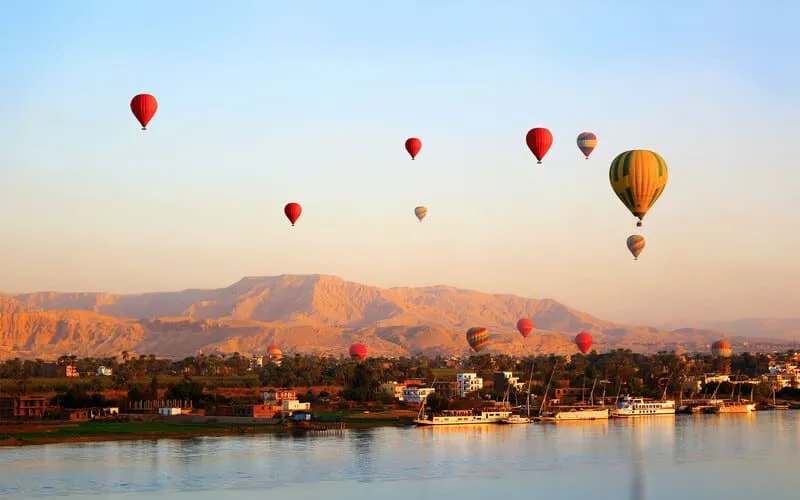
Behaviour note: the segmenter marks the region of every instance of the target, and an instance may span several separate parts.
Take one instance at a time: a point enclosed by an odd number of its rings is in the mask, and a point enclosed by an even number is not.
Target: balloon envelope
[[[483,327],[472,327],[466,331],[466,338],[469,345],[475,352],[479,352],[488,346],[489,340],[489,333],[487,329]]]
[[[732,348],[731,344],[727,341],[723,340],[719,340],[712,344],[712,355],[718,357],[722,357],[726,358],[731,356],[732,352]]]
[[[156,113],[158,107],[158,103],[156,99],[153,95],[144,93],[145,94],[139,94],[133,97],[130,103],[130,107],[132,112],[141,125],[143,130],[146,130],[147,125]]]
[[[587,160],[590,155],[595,148],[597,144],[597,138],[595,134],[591,132],[583,132],[578,135],[577,140],[577,145],[580,150],[584,155]]]
[[[629,250],[632,254],[636,260],[643,250],[645,246],[645,238],[640,235],[632,235],[627,238],[626,243]]]
[[[285,205],[284,210],[285,215],[290,221],[292,226],[294,226],[296,221],[298,220],[302,212],[302,208],[300,204],[295,202],[291,202]]]
[[[587,332],[580,332],[575,338],[575,342],[581,352],[584,354],[588,353],[593,343],[593,339],[591,335]]]
[[[419,206],[414,209],[414,213],[417,218],[418,218],[421,223],[427,213],[427,208],[423,206]]]
[[[533,321],[529,318],[521,318],[517,323],[517,328],[522,336],[526,338],[532,331],[534,327]]]
[[[417,156],[421,149],[422,145],[421,140],[415,137],[410,137],[405,142],[405,148],[413,160]]]
[[[609,177],[612,188],[617,196],[633,215],[639,219],[638,226],[650,208],[663,193],[668,179],[668,170],[667,165],[663,158],[655,152],[647,150],[630,150],[619,154],[611,163],[609,171]]]
[[[537,163],[541,164],[544,157],[550,148],[553,142],[553,137],[550,131],[546,128],[537,127],[530,130],[526,135],[526,143],[528,147],[537,159]]]
[[[357,343],[351,345],[349,349],[349,354],[350,358],[356,361],[363,361],[367,356],[367,347],[363,344]]]

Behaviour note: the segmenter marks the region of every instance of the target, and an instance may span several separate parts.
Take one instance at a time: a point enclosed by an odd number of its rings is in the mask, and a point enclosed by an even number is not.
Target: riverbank
[[[9,424],[0,426],[0,447],[67,443],[155,439],[181,439],[205,436],[226,436],[271,433],[289,433],[288,427],[282,423],[244,419],[185,416],[187,417],[156,417],[148,419],[125,421],[53,422],[33,422]],[[372,413],[365,413],[358,410],[319,415],[326,420],[340,418],[345,424],[347,428],[354,429],[389,426],[404,426],[409,424],[410,420],[404,411],[395,411]]]

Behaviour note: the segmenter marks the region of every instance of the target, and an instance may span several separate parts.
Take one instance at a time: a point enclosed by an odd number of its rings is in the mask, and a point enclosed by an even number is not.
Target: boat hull
[[[610,414],[608,408],[602,409],[587,409],[571,410],[552,412],[552,414],[541,416],[537,418],[538,421],[547,422],[577,421],[598,420],[608,420]]]

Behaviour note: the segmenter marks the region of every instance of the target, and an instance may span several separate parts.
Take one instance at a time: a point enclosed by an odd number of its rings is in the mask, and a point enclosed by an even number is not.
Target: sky
[[[5,3],[0,18],[0,91],[5,99],[0,111],[0,291],[17,292],[50,290],[125,293],[227,286],[244,276],[323,273],[378,286],[448,285],[535,298],[551,298],[604,319],[651,324],[682,319],[800,316],[800,214],[795,199],[800,181],[794,124],[800,112],[799,3],[785,0],[754,5],[743,1],[601,2],[468,1],[464,0],[381,2],[367,0],[273,2],[147,1],[51,1]],[[609,186],[608,167],[615,155],[629,149],[657,150],[669,165],[669,184],[640,229]],[[153,92],[160,106],[147,131],[142,133],[128,106],[132,95]],[[527,130],[539,126],[550,128],[555,142],[540,166],[523,141]],[[587,162],[576,148],[575,136],[585,130],[596,132],[600,143]],[[301,202],[304,214],[293,229],[282,213],[285,202]],[[637,231],[648,244],[636,263],[624,243]],[[411,161],[402,145],[412,135],[424,142],[417,160]],[[412,213],[417,204],[429,207],[421,225]]]

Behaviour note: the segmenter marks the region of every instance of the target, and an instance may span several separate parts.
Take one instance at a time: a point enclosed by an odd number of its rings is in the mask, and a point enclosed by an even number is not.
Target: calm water
[[[324,498],[328,499],[499,500],[498,495],[514,494],[532,498],[659,499],[701,498],[705,500],[749,498],[800,499],[800,412],[761,412],[753,415],[655,417],[643,420],[509,426],[493,425],[456,428],[388,428],[347,431],[345,435],[296,438],[273,435],[35,446],[23,448],[0,448],[0,498],[30,498],[68,496],[79,498],[160,499],[218,499],[234,493],[237,500],[273,498],[296,499]]]

